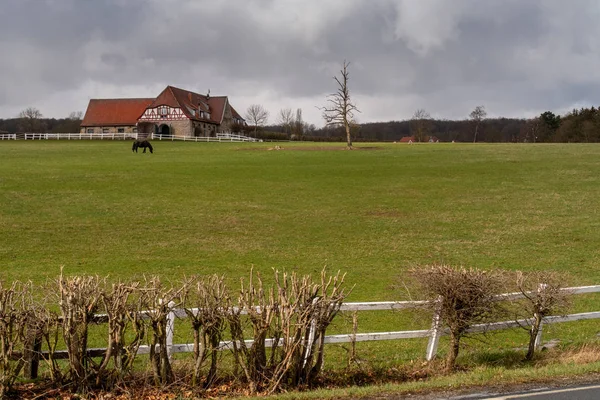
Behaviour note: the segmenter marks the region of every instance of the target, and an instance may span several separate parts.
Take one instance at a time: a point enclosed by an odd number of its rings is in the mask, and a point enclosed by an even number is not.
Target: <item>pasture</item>
[[[68,274],[100,274],[122,279],[157,274],[168,280],[191,274],[223,273],[234,282],[247,275],[251,267],[269,276],[272,268],[316,274],[325,266],[332,272],[339,269],[348,273],[347,282],[355,287],[351,301],[398,299],[399,293],[392,288],[404,270],[415,265],[440,262],[485,268],[564,270],[572,274],[576,285],[600,283],[600,215],[600,147],[593,145],[358,144],[358,151],[342,151],[340,144],[285,143],[281,151],[269,151],[270,143],[240,144],[155,142],[155,154],[131,153],[131,142],[34,141],[0,143],[0,278],[40,281],[57,275],[62,265]]]
[[[154,142],[154,154],[132,153],[130,141],[25,141],[0,143],[0,280],[20,279],[41,283],[58,275],[62,265],[67,274],[96,274],[114,279],[139,279],[144,275],[160,275],[163,280],[177,280],[189,274],[224,274],[233,288],[254,269],[270,281],[272,268],[317,276],[325,265],[330,273],[340,270],[347,273],[347,286],[355,286],[349,301],[406,300],[407,292],[397,287],[409,267],[438,262],[486,268],[522,269],[549,269],[569,272],[572,285],[600,284],[600,149],[597,145],[451,144],[357,144],[358,151],[342,151],[342,144],[282,143],[283,150],[271,150],[273,143],[208,143]],[[358,347],[369,363],[388,365],[424,357],[426,340],[416,339],[391,342],[363,343]],[[429,328],[431,318],[414,311],[403,314],[362,312],[359,332]],[[559,337],[566,342],[586,342],[597,335],[596,321],[549,326],[543,338]],[[526,340],[525,334],[505,332],[476,347],[493,353],[473,359],[498,358],[496,351],[521,346]],[[598,311],[598,295],[578,299],[576,311]],[[327,355],[334,365],[344,365],[347,354],[342,345]],[[341,317],[331,329],[335,332],[350,332],[351,320]],[[177,331],[176,343],[189,342],[188,332]]]

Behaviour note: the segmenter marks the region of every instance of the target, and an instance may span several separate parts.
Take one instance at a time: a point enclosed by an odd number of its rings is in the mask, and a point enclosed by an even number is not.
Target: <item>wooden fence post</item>
[[[442,298],[443,297],[439,296],[436,301],[436,305],[432,321],[431,335],[430,335],[427,347],[426,356],[426,361],[431,361],[436,355],[440,337],[441,335],[441,306]]]
[[[25,363],[24,368],[24,375],[26,379],[37,379],[38,376],[39,360],[41,354],[42,346],[42,337],[40,332],[37,329],[31,336],[25,345],[23,355]]]

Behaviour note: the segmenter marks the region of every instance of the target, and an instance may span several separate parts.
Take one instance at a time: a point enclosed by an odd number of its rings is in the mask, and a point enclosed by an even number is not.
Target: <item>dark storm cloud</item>
[[[351,61],[351,85],[365,121],[409,118],[416,109],[424,108],[437,117],[464,118],[476,104],[485,104],[490,115],[527,116],[548,109],[563,111],[575,105],[599,104],[600,59],[597,1],[517,0],[478,1],[472,0],[328,0],[277,0],[217,1],[183,0],[4,0],[0,12],[0,52],[0,117],[11,117],[27,106],[35,105],[47,116],[63,116],[74,110],[84,109],[90,97],[154,96],[168,84],[203,92],[210,88],[213,94],[227,94],[242,113],[250,103],[262,103],[275,115],[280,107],[302,107],[310,121],[321,124],[315,106],[324,103],[324,95],[335,90],[333,78],[344,59]]]

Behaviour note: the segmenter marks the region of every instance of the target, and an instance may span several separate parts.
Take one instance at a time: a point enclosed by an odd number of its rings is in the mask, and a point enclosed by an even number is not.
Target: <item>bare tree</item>
[[[541,329],[543,318],[554,313],[564,311],[570,306],[570,292],[564,289],[564,284],[567,278],[562,274],[551,271],[534,271],[526,273],[518,271],[517,274],[516,284],[518,289],[523,295],[525,300],[517,303],[517,319],[524,317],[529,321],[524,327],[529,333],[529,339],[528,350],[525,359],[530,361],[533,357],[536,346],[537,336]]]
[[[259,126],[265,125],[268,121],[269,113],[262,105],[254,104],[249,106],[246,112],[246,119],[251,122],[254,127],[254,134],[256,134]]]
[[[417,109],[413,115],[411,122],[411,129],[416,142],[422,142],[426,141],[430,128],[430,121],[431,117],[429,113],[424,109]]]
[[[439,314],[442,324],[446,326],[450,334],[450,350],[447,357],[446,364],[447,371],[453,371],[459,351],[461,338],[466,334],[469,327],[478,322],[482,322],[493,316],[498,309],[498,302],[494,300],[498,290],[502,288],[504,281],[500,272],[484,271],[473,268],[456,267],[436,264],[419,268],[412,269],[411,274],[416,280],[424,295],[429,298],[437,298],[437,302],[431,302],[430,306]]]
[[[294,121],[293,112],[291,108],[284,108],[279,111],[278,118],[278,122],[282,127],[285,133],[290,134],[292,129],[292,125]]]
[[[77,121],[81,121],[83,117],[83,112],[81,111],[74,111],[70,113],[68,119],[71,120]]]
[[[299,108],[296,111],[296,116],[293,122],[292,123],[292,133],[293,139],[300,140],[301,140],[302,137],[304,133],[304,124],[302,114],[302,110],[303,109]]]
[[[21,120],[21,130],[28,132],[34,132],[40,130],[42,125],[40,120],[43,116],[39,109],[33,107],[29,107],[20,112],[18,116]]]
[[[320,108],[324,119],[328,126],[343,126],[346,133],[347,143],[348,149],[352,150],[351,131],[351,123],[354,118],[354,112],[360,112],[351,99],[348,85],[349,77],[348,67],[350,63],[344,60],[341,72],[341,77],[333,76],[338,86],[336,93],[330,94],[327,99],[328,105],[324,107]]]
[[[474,121],[475,125],[474,141],[472,142],[476,142],[477,140],[478,133],[481,122],[486,118],[487,114],[483,105],[479,106],[476,106],[474,110],[470,113],[470,118]]]

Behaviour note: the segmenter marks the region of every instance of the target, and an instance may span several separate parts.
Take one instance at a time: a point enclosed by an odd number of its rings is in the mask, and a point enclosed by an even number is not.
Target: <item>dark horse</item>
[[[132,147],[132,151],[138,152],[138,148],[142,148],[144,149],[143,153],[147,153],[146,152],[147,147],[150,151],[150,153],[153,153],[153,148],[149,141],[147,140],[135,140]]]

